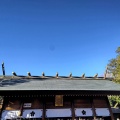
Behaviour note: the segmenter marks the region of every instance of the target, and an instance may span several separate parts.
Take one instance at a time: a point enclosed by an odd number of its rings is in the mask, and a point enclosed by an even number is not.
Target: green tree
[[[112,75],[114,79],[114,81],[119,82],[120,84],[120,47],[118,47],[116,51],[116,55],[117,53],[116,58],[111,59],[108,64],[107,67],[109,73],[112,74]]]
[[[111,96],[107,97],[109,98],[110,105],[115,108],[119,106],[120,104],[120,97],[118,96]]]
[[[116,55],[117,53],[116,58],[111,59],[108,64],[107,67],[109,73],[112,74],[113,78],[114,81],[118,83],[120,83],[120,47],[118,47],[116,51]],[[109,99],[112,106],[114,106],[114,108],[118,106],[119,104],[120,106],[120,96],[109,96]]]

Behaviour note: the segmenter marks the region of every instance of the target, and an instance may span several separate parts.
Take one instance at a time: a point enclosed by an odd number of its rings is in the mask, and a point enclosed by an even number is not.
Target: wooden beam
[[[42,116],[42,120],[45,120],[46,114],[46,107],[45,98],[42,102],[43,106],[43,111]]]
[[[23,114],[23,110],[24,102],[25,101],[21,100],[21,104],[20,111],[20,116],[24,115]]]
[[[111,118],[111,120],[115,120],[113,115],[111,107],[107,96],[106,97],[107,106],[108,106]]]
[[[75,120],[75,113],[74,104],[74,100],[72,98],[71,102],[71,106],[72,114],[72,120]]]
[[[92,108],[93,114],[93,119],[96,120],[96,113],[94,104],[93,100],[93,96],[90,100]]]

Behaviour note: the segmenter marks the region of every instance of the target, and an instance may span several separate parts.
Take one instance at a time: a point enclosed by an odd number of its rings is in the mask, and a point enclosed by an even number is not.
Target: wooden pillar
[[[93,100],[93,96],[90,100],[92,107],[93,115],[93,119],[96,120],[96,113],[94,104]]]
[[[72,120],[76,119],[75,118],[75,113],[74,104],[74,100],[72,98],[71,104],[72,116]]]
[[[20,115],[22,118],[23,112],[24,100],[22,98],[21,102]]]
[[[111,107],[107,96],[106,97],[107,106],[108,106],[111,118],[111,120],[115,120],[113,115]]]
[[[42,116],[42,120],[45,120],[46,112],[46,107],[45,100],[43,100],[43,111]]]

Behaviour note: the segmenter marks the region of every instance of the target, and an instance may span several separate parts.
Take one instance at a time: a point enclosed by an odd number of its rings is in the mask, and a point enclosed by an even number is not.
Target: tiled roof
[[[111,80],[108,78],[105,79],[101,77],[96,78],[92,77],[80,78],[82,77],[55,77],[57,76],[53,77],[48,76],[42,77],[37,76],[31,77],[33,76],[28,77],[24,76],[8,76],[6,77],[0,77],[0,91],[7,90],[74,90],[72,91],[77,90],[82,91],[80,90],[89,91],[120,91],[120,84],[115,83]]]

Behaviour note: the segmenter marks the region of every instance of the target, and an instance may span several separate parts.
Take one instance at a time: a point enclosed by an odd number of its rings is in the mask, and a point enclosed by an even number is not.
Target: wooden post
[[[21,103],[20,112],[20,116],[24,115],[23,114],[23,110],[24,102],[22,99]]]
[[[111,120],[115,120],[113,115],[111,107],[107,96],[106,97],[107,106],[108,106],[111,118]]]
[[[43,100],[43,111],[42,116],[42,120],[45,120],[46,112],[46,105],[44,101],[46,100]]]
[[[96,120],[96,114],[95,107],[93,101],[93,96],[90,100],[92,107],[93,115],[93,119]]]
[[[72,98],[71,104],[72,116],[72,120],[76,119],[75,118],[75,114],[74,105],[74,100]]]

